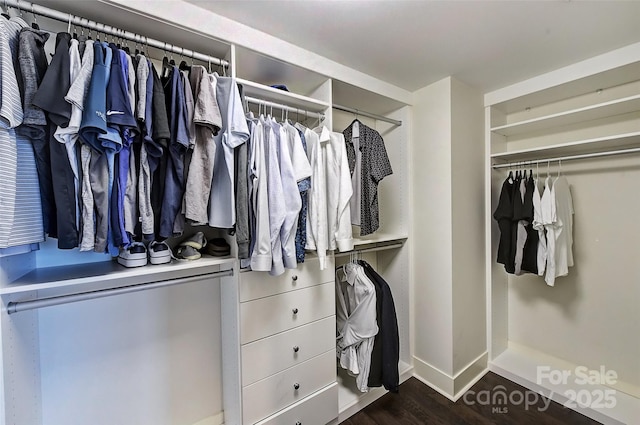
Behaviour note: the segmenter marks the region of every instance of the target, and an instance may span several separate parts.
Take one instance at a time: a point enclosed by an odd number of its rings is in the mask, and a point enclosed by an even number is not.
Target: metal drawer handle
[[[295,316],[298,312],[299,311],[298,308],[293,308],[292,311]]]
[[[302,425],[302,422],[298,421],[294,424],[297,425]]]
[[[294,390],[298,390],[300,388],[300,384],[298,383],[294,383]]]
[[[293,275],[292,278],[292,279],[294,282],[298,280],[298,276],[297,275]]]
[[[299,346],[294,346],[293,349],[293,350],[296,354],[299,350]]]

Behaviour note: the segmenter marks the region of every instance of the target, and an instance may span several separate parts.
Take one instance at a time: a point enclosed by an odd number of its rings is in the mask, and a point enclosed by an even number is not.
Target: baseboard
[[[433,366],[421,359],[414,356],[414,376],[419,380],[447,398],[455,402],[470,388],[480,379],[484,376],[487,370],[487,366],[488,356],[487,352],[484,352],[463,368],[456,374],[452,376]]]
[[[224,412],[219,412],[218,414],[208,417],[192,425],[223,425],[224,423]]]
[[[640,416],[640,399],[613,387],[600,384],[584,384],[578,381],[575,372],[578,366],[557,358],[511,343],[508,349],[489,362],[489,370],[576,411],[590,418],[607,425],[635,424]],[[548,375],[539,376],[539,367],[544,367],[545,371],[559,374],[563,371],[568,371],[566,379],[549,380]],[[583,404],[578,404],[581,399]]]

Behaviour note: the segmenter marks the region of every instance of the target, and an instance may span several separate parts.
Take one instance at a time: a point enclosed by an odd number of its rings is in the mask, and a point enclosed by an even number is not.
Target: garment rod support
[[[402,121],[393,119],[383,116],[363,111],[357,109],[339,105],[334,104],[331,108],[351,113],[358,115],[364,116],[378,120],[390,123],[397,126],[402,126]]]
[[[233,276],[233,270],[225,270],[201,275],[174,279],[144,284],[132,285],[123,287],[83,292],[75,294],[65,295],[38,299],[25,301],[9,302],[7,306],[7,313],[11,314],[23,311],[76,302],[83,301],[136,292],[189,283],[207,278],[217,278]]]
[[[309,111],[302,109],[265,100],[253,97],[245,96],[245,100],[250,103],[271,107],[282,110],[295,113],[303,113],[309,116],[320,118],[324,118],[324,116],[321,112]]]
[[[394,249],[402,248],[403,243],[396,243],[392,244],[385,245],[368,248],[360,249],[354,248],[354,250],[340,253],[334,254],[334,257],[339,257],[351,255],[355,252],[360,253],[367,253],[379,251],[383,250]]]
[[[631,149],[626,149],[593,153],[551,158],[546,159],[526,160],[501,164],[496,164],[492,165],[493,169],[518,167],[524,164],[534,164],[550,162],[565,161],[599,157],[635,153],[640,152],[640,148],[629,148]]]
[[[14,0],[2,0],[6,5],[24,11],[22,12],[33,13],[63,22],[86,28],[132,41],[152,47],[182,55],[182,56],[225,67],[229,67],[229,62],[222,59],[200,53],[147,37],[90,20],[43,6],[24,1]]]

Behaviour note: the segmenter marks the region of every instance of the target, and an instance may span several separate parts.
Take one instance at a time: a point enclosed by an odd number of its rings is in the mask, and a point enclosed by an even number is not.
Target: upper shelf
[[[491,154],[490,157],[495,160],[514,161],[524,161],[536,159],[543,159],[542,156],[548,156],[569,155],[601,152],[633,147],[640,147],[640,131],[621,134],[619,134],[589,139],[556,144],[539,147],[509,151]]]
[[[534,132],[540,130],[555,128],[567,125],[620,115],[635,111],[640,110],[640,94],[627,97],[569,110],[553,114],[532,119],[504,125],[492,127],[490,131],[506,136],[510,136]]]
[[[243,85],[244,95],[261,99],[297,108],[308,111],[317,112],[322,112],[329,107],[329,103],[306,96],[278,89],[248,80],[237,77],[237,82]]]

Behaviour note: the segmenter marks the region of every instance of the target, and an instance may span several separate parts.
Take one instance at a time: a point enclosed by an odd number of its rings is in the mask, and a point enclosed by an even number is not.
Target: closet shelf
[[[540,130],[544,130],[588,121],[592,120],[620,115],[636,111],[640,109],[640,95],[635,95],[627,97],[566,111],[558,113],[490,128],[492,132],[505,136],[511,136],[528,133]]]
[[[354,237],[354,251],[369,249],[374,248],[395,247],[399,244],[403,244],[407,240],[407,236],[403,235],[379,233],[374,233],[374,234],[360,238],[358,237]]]
[[[514,161],[524,161],[536,159],[540,159],[544,156],[591,153],[602,152],[616,149],[632,147],[640,147],[640,131],[628,133],[611,135],[602,137],[574,141],[546,146],[490,154],[490,158],[495,160]]]
[[[203,257],[199,260],[187,262],[174,262],[162,265],[147,265],[142,267],[128,268],[122,266],[115,261],[111,261],[41,268],[37,268],[8,284],[3,284],[0,288],[0,295],[33,293],[33,291],[58,290],[68,293],[91,290],[108,289],[173,279],[184,278],[203,275],[223,269],[229,269],[233,267],[235,259],[231,257]]]
[[[236,81],[243,86],[243,91],[244,95],[261,99],[301,109],[301,112],[305,110],[312,112],[324,112],[330,105],[326,102],[317,99],[278,89],[248,80],[237,78]]]

